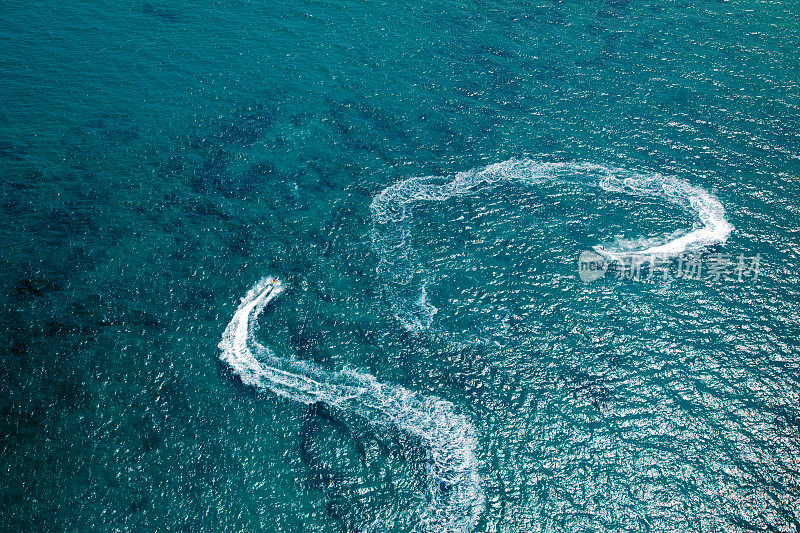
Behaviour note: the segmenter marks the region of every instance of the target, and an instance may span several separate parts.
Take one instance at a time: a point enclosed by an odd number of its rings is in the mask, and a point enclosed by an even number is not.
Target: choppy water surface
[[[292,3],[171,2],[0,5],[0,98],[2,301],[0,517],[9,530],[282,531],[796,531],[800,525],[800,376],[798,336],[800,113],[798,8],[792,3],[493,2],[480,4]],[[578,277],[578,256],[589,249],[611,258],[659,253],[673,275],[690,250],[707,266],[722,253],[732,261],[726,277],[617,279],[618,269],[588,284]],[[760,270],[735,271],[739,255]]]

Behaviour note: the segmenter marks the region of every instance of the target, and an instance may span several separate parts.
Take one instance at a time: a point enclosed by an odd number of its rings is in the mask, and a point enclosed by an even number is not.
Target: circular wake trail
[[[483,503],[476,453],[477,439],[474,430],[465,417],[456,413],[451,403],[436,397],[420,395],[398,386],[378,382],[373,376],[347,369],[337,372],[327,371],[313,363],[279,357],[256,340],[257,319],[264,307],[283,290],[282,284],[274,278],[264,278],[253,286],[244,297],[223,334],[219,347],[221,351],[220,359],[229,365],[245,384],[261,390],[268,390],[292,400],[308,404],[322,402],[378,425],[391,424],[415,438],[428,452],[427,481],[424,502],[416,510],[419,517],[419,530],[435,533],[464,533],[472,530],[480,513]]]
[[[594,247],[596,251],[612,261],[638,256],[672,257],[726,241],[733,228],[726,219],[724,208],[717,198],[705,190],[677,178],[654,173],[646,173],[589,163],[538,162],[528,159],[512,159],[507,161],[459,173],[450,178],[442,176],[414,177],[389,186],[374,198],[371,205],[373,246],[379,256],[378,272],[386,280],[386,289],[397,319],[410,331],[420,331],[429,328],[437,309],[427,300],[425,271],[416,258],[416,252],[410,245],[411,229],[408,221],[413,215],[413,206],[422,202],[443,202],[451,198],[462,197],[496,187],[502,183],[515,182],[533,186],[545,184],[571,184],[598,187],[606,191],[660,199],[682,208],[696,219],[693,229],[664,236]]]

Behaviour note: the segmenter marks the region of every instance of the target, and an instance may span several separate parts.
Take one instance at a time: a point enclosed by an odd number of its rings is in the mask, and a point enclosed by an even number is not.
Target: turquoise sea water
[[[10,531],[687,531],[797,531],[800,527],[800,290],[800,8],[795,2],[652,2],[600,1],[363,3],[359,2],[61,2],[35,5],[14,0],[0,4],[0,243],[1,247],[0,527]],[[613,175],[664,176],[701,188],[720,201],[734,230],[724,243],[705,246],[703,260],[720,253],[761,259],[758,277],[639,281],[608,275],[587,285],[577,276],[580,252],[691,230],[696,218],[688,202],[595,185],[579,161],[601,166]],[[260,374],[252,379],[221,359],[220,341],[247,291],[265,276],[278,276],[285,290],[254,318],[248,348],[228,350],[318,380],[306,398]],[[430,201],[415,199],[397,224],[376,219],[375,200],[387,187],[418,176],[441,176],[424,183],[442,187],[462,172],[512,160],[533,161],[508,179]],[[559,180],[520,180],[535,162],[564,164]],[[441,450],[468,474],[431,484]],[[334,394],[359,388],[352,402]],[[430,420],[456,422],[434,432]]]

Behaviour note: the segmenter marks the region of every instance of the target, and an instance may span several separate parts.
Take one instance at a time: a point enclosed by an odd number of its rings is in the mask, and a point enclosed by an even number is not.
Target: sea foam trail
[[[705,190],[677,178],[654,173],[646,173],[589,163],[557,163],[538,162],[528,159],[513,159],[460,173],[450,178],[442,176],[414,177],[389,186],[374,198],[371,205],[373,247],[379,257],[378,271],[386,282],[386,288],[396,316],[407,330],[420,331],[429,328],[437,309],[428,301],[425,289],[425,270],[416,259],[416,253],[409,243],[411,235],[408,219],[413,216],[413,206],[422,202],[443,202],[452,198],[465,196],[496,187],[501,183],[516,182],[533,186],[550,183],[595,186],[607,191],[661,199],[678,206],[694,216],[696,221],[691,230],[660,237],[624,242],[620,241],[607,246],[595,246],[595,250],[613,261],[636,255],[670,257],[726,241],[733,228],[725,217],[725,210],[717,198]]]
[[[451,403],[436,397],[419,395],[401,387],[378,382],[373,376],[347,369],[337,372],[329,372],[313,363],[279,357],[256,340],[255,333],[258,316],[267,304],[284,290],[282,284],[273,278],[264,278],[253,286],[244,297],[224,332],[219,347],[221,351],[220,359],[229,365],[245,384],[261,390],[268,390],[292,400],[308,404],[323,402],[377,425],[391,424],[417,439],[428,452],[427,491],[423,502],[417,510],[419,518],[418,530],[434,533],[459,533],[472,531],[483,506],[483,493],[481,488],[476,454],[477,440],[474,430],[465,417],[456,413]]]

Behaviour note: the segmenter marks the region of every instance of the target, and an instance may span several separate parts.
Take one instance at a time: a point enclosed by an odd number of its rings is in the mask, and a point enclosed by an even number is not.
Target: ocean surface
[[[800,521],[800,3],[782,0],[680,1],[573,0],[403,2],[202,0],[4,2],[0,10],[0,531],[326,532],[798,532]]]

